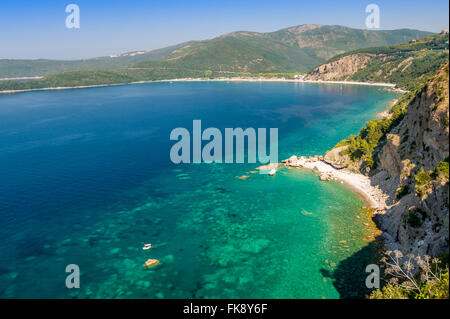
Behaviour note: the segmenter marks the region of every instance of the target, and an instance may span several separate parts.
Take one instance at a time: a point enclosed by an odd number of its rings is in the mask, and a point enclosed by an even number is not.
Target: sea
[[[188,298],[363,298],[369,291],[365,286],[366,266],[376,261],[379,248],[376,239],[377,230],[365,201],[338,181],[321,181],[313,171],[281,167],[275,175],[260,174],[256,168],[263,163],[173,163],[169,153],[176,141],[169,139],[173,128],[185,128],[192,133],[194,120],[201,120],[202,128],[216,128],[223,132],[227,128],[278,128],[278,157],[280,161],[294,155],[323,155],[341,140],[359,132],[366,122],[385,110],[397,94],[376,86],[282,82],[225,82],[181,82],[147,83],[95,88],[27,92],[0,96],[0,298],[135,298],[139,299]],[[69,265],[75,265],[79,271],[79,288],[68,285]],[[148,268],[143,265],[150,258],[160,262],[157,266]],[[148,250],[141,249],[148,242],[153,246]]]

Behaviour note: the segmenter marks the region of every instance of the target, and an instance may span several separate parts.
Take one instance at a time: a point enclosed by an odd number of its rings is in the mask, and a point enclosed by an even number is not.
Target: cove
[[[371,216],[363,210],[364,202],[348,188],[338,182],[321,182],[313,172],[283,168],[274,177],[255,173],[255,164],[193,163],[175,165],[170,159],[170,132],[177,127],[190,127],[194,118],[222,130],[228,127],[278,128],[279,159],[287,158],[293,154],[310,155],[322,154],[348,135],[357,133],[364,123],[386,108],[389,102],[398,96],[381,88],[339,84],[179,82],[173,83],[154,83],[60,91],[46,91],[0,96],[0,257],[0,298],[336,298],[357,297],[364,293],[365,268],[375,253]],[[80,267],[80,289],[67,289],[65,267],[74,263]],[[147,269],[142,265],[149,257],[162,261],[155,269]],[[152,243],[151,250],[143,251],[142,245]]]

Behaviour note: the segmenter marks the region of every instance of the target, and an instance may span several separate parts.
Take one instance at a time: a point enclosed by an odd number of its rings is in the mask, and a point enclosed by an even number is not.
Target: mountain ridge
[[[264,73],[303,72],[318,64],[338,54],[351,50],[365,47],[397,44],[424,37],[431,33],[407,29],[384,31],[361,30],[340,26],[308,25],[299,25],[265,33],[242,31],[231,32],[209,40],[199,41],[193,45],[181,48],[158,60],[140,62],[134,67],[143,68],[183,68],[200,69],[213,72]]]
[[[247,65],[247,69],[257,72],[302,72],[316,65],[337,54],[353,49],[371,46],[401,43],[424,37],[432,33],[428,32],[408,29],[375,31],[355,29],[343,26],[331,26],[304,24],[264,33],[247,31],[237,31],[218,36],[211,39],[198,41],[189,41],[159,49],[127,52],[122,54],[74,61],[40,59],[36,60],[28,60],[0,59],[0,78],[8,78],[42,76],[65,72],[91,69],[112,70],[129,67],[144,61],[152,61],[163,60],[159,63],[165,63],[164,58],[177,53],[179,49],[193,50],[189,52],[197,54],[202,50],[207,53],[210,48],[213,52],[218,48],[228,48],[232,52],[236,52],[233,56],[234,60],[223,66],[234,66],[230,70],[246,69],[244,63],[257,59],[266,59],[265,63],[258,66],[251,66]],[[254,52],[249,52],[245,48],[248,44]],[[216,67],[222,64],[217,62]]]

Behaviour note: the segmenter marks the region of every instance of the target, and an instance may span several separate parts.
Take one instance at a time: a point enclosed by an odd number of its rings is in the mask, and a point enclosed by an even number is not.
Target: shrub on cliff
[[[407,291],[401,287],[389,284],[387,285],[381,289],[376,289],[378,290],[373,291],[369,297],[369,299],[409,299],[409,297]]]
[[[369,297],[371,299],[404,299],[408,298],[421,299],[449,299],[449,279],[448,254],[441,256],[441,258],[432,258],[426,255],[422,257],[409,254],[405,256],[399,251],[388,251],[382,261],[386,265],[385,274],[391,277],[388,284],[384,288],[373,291]]]
[[[417,195],[422,196],[426,193],[428,189],[429,183],[432,179],[433,171],[425,171],[423,167],[421,167],[419,171],[415,176],[414,178],[415,182],[415,188]]]
[[[409,185],[405,184],[401,184],[397,190],[396,194],[396,198],[399,199],[409,194]]]
[[[440,162],[437,166],[434,172],[434,177],[437,178],[440,176],[442,176],[447,180],[449,180],[449,158],[444,159],[446,160]]]

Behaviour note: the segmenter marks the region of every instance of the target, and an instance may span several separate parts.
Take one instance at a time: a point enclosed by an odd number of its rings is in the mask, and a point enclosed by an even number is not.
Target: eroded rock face
[[[328,151],[323,159],[323,161],[327,163],[337,169],[346,169],[349,171],[356,173],[360,173],[361,167],[363,163],[363,160],[359,160],[358,162],[351,160],[350,156],[346,152],[349,147],[345,145],[338,147],[334,148],[330,151]]]
[[[384,212],[375,217],[383,231],[387,232],[390,238],[398,243],[403,253],[428,254],[436,256],[449,251],[449,187],[448,178],[438,177],[430,182],[427,191],[423,194],[417,194],[415,188],[415,176],[421,167],[426,171],[434,171],[439,162],[449,158],[449,135],[448,120],[449,116],[448,83],[448,65],[420,91],[408,106],[406,115],[379,146],[380,150],[378,155],[376,172],[371,172],[373,183],[379,186],[390,198],[390,207]],[[399,189],[405,189],[403,193],[399,196]]]
[[[324,156],[324,161],[332,166],[337,169],[341,169],[349,166],[351,162],[350,158],[348,155],[344,154],[345,150],[349,147],[345,146],[340,146],[342,147],[337,147],[326,153],[325,158]]]
[[[338,60],[327,63],[320,66],[311,71],[305,78],[305,80],[311,80],[315,81],[320,80],[324,81],[335,80],[345,80],[347,79],[361,69],[365,68],[368,63],[374,55],[370,54],[351,54],[353,55],[346,56]]]
[[[400,136],[396,134],[387,134],[386,143],[383,148],[379,157],[380,166],[388,172],[390,176],[400,176],[402,169],[402,161],[400,157],[399,149],[400,143]]]

